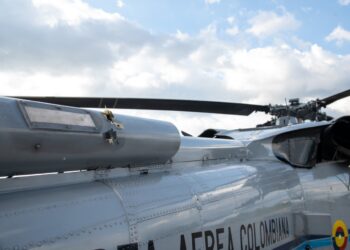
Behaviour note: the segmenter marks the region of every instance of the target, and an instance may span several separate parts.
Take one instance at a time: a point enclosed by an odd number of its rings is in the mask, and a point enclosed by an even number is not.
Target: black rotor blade
[[[15,98],[30,100],[55,104],[78,107],[95,108],[102,108],[133,109],[161,110],[178,111],[184,111],[197,112],[212,113],[238,115],[248,115],[255,111],[269,112],[269,106],[265,105],[258,105],[238,103],[204,101],[186,100],[162,99],[125,98],[108,98],[86,97],[46,97],[12,96]]]
[[[339,93],[325,98],[320,100],[322,104],[323,107],[324,105],[324,107],[336,101],[344,98],[350,96],[350,89],[347,90]]]

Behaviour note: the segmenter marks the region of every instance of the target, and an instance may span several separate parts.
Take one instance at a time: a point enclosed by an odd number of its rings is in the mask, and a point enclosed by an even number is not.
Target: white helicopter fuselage
[[[294,167],[277,159],[268,147],[264,154],[251,154],[249,147],[253,142],[259,142],[266,147],[268,140],[281,133],[307,128],[319,127],[327,124],[309,123],[274,129],[247,132],[238,140],[211,139],[182,137],[179,150],[167,164],[152,165],[130,168],[122,168],[43,175],[6,179],[0,180],[0,249],[126,249],[165,249],[188,250],[203,249],[207,250],[232,249],[240,250],[285,249],[303,249],[319,247],[323,249],[333,249],[332,229],[339,220],[350,226],[350,215],[347,208],[350,207],[349,187],[350,183],[348,166],[341,162],[332,162],[320,163],[310,169]],[[225,134],[237,135],[237,131],[232,131]]]

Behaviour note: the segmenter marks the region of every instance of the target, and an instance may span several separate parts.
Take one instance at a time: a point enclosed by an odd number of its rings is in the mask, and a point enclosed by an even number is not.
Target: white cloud
[[[81,1],[74,1],[63,1],[64,7],[57,3],[50,4],[43,2],[32,5],[25,1],[21,9],[23,15],[18,15],[18,2],[7,1],[6,12],[0,8],[0,31],[2,35],[0,42],[0,78],[2,95],[39,95],[104,96],[170,98],[243,102],[263,104],[274,103],[283,103],[285,98],[312,96],[321,98],[348,88],[348,70],[350,66],[350,55],[339,56],[327,51],[318,45],[306,45],[301,49],[296,49],[287,44],[259,47],[238,46],[230,41],[221,40],[217,34],[216,24],[211,24],[196,35],[185,34],[180,31],[169,36],[153,34],[126,20],[115,13],[108,13],[95,9]],[[268,118],[263,114],[256,114],[251,117],[230,116],[186,113],[163,113],[139,111],[133,111],[136,115],[144,114],[173,121],[181,128],[195,134],[207,128],[232,128],[252,126]],[[86,13],[68,17],[63,13],[63,9],[75,11],[74,8],[86,9]],[[48,14],[47,9],[48,4],[53,19],[58,21],[53,25],[38,23],[38,20],[45,20]],[[349,106],[343,105],[334,109],[344,113],[350,113]],[[229,24],[234,27],[236,23],[234,19],[227,19]]]
[[[64,74],[60,75],[52,74],[45,72],[32,72],[10,71],[0,71],[0,81],[4,83],[2,86],[2,91],[8,95],[37,95],[44,94],[50,96],[63,95],[68,96],[87,95],[95,83],[94,80],[87,75],[83,74]]]
[[[234,36],[238,34],[239,33],[239,29],[238,26],[234,26],[229,28],[228,28],[225,30],[228,35]]]
[[[117,7],[121,8],[125,6],[124,2],[121,0],[117,0]]]
[[[350,98],[347,98],[340,100],[330,105],[329,106],[329,111],[332,112],[336,113],[336,115],[340,116],[345,114],[348,115],[349,115],[350,99]]]
[[[232,16],[231,16],[227,18],[227,23],[228,23],[230,27],[225,30],[226,33],[231,36],[234,36],[238,34],[240,30],[239,31],[238,25],[235,24],[235,18]]]
[[[179,30],[178,29],[175,35],[176,38],[181,41],[185,41],[189,39],[190,38],[189,34],[182,32]]]
[[[347,67],[350,67],[350,56],[342,57],[329,53],[317,45],[313,45],[308,51],[302,51],[286,47],[272,47],[256,48],[248,50],[231,51],[227,60],[229,63],[226,68],[221,68],[224,76],[223,80],[229,90],[243,96],[249,94],[251,102],[266,103],[276,100],[283,101],[284,97],[290,98],[299,96],[303,96],[307,93],[314,93],[310,96],[326,95],[335,91],[334,86],[338,86],[338,89],[342,90],[348,87],[346,83]]]
[[[205,0],[206,5],[207,4],[212,4],[219,3],[222,1],[220,0]]]
[[[64,0],[60,1],[34,1],[34,3],[20,0],[16,2],[7,0],[0,10],[0,29],[2,36],[0,40],[0,67],[5,70],[12,69],[27,71],[49,71],[73,73],[80,69],[92,68],[96,70],[107,67],[119,58],[127,56],[142,48],[146,43],[157,40],[150,33],[127,21],[116,13],[108,13],[92,7],[81,1],[76,0],[68,1]],[[18,2],[21,3],[21,14],[18,14]],[[72,11],[71,15],[67,14]]]
[[[188,71],[183,67],[179,66],[175,63],[170,61],[165,55],[157,55],[157,52],[150,48],[146,47],[139,52],[125,60],[121,60],[115,63],[111,71],[111,80],[116,84],[122,87],[133,89],[133,88],[140,89],[163,88],[170,84],[176,85],[182,83],[187,77]]]
[[[339,4],[344,5],[345,5],[345,6],[350,4],[350,0],[339,0],[339,2],[338,0]]]
[[[216,38],[217,28],[216,24],[214,23],[212,23],[210,24],[206,27],[201,30],[200,31],[200,35],[201,37],[212,38]]]
[[[340,46],[341,45],[345,42],[350,42],[350,31],[346,30],[340,26],[337,26],[325,39],[329,42],[333,41],[337,42],[335,43]]]
[[[282,15],[279,15],[274,12],[270,11],[259,11],[259,13],[248,21],[251,27],[246,30],[249,33],[257,37],[262,38],[281,32],[285,31],[294,30],[300,26],[300,22],[296,20],[292,14],[287,12]]]
[[[44,0],[32,0],[34,8],[35,7],[41,10],[41,21],[48,25],[52,27],[58,25],[58,23],[63,22],[67,23],[69,25],[78,25],[82,22],[88,20],[95,20],[114,21],[121,18],[121,16],[117,14],[111,14],[99,9],[92,8],[86,3],[80,0],[62,0],[58,1]]]
[[[231,25],[233,25],[235,22],[235,17],[233,16],[231,16],[227,18],[227,22]]]

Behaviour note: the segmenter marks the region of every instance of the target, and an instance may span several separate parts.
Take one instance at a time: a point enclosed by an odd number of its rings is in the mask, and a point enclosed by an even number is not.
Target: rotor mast
[[[286,126],[286,125],[300,123],[306,120],[315,121],[326,121],[334,119],[323,112],[320,111],[321,109],[334,102],[344,98],[350,96],[350,89],[328,97],[321,99],[317,99],[309,101],[305,103],[300,103],[299,98],[294,98],[289,100],[289,105],[270,105],[269,113],[277,118],[275,121],[275,125]]]

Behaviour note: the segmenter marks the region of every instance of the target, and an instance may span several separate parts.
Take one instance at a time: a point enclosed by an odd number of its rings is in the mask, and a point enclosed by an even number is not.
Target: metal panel
[[[262,232],[263,238],[256,237],[256,244],[265,244],[263,249],[272,249],[294,239],[294,232],[291,216],[294,202],[302,198],[297,195],[289,196],[288,192],[299,185],[295,170],[289,166],[277,161],[266,166],[262,163],[251,161],[244,164],[231,160],[224,163],[216,163],[189,168],[181,167],[170,168],[166,171],[150,172],[146,175],[140,175],[136,172],[108,174],[98,182],[92,182],[88,173],[72,173],[72,175],[87,175],[86,182],[73,185],[69,184],[69,178],[62,186],[41,188],[33,185],[34,190],[15,191],[16,189],[7,188],[8,192],[0,195],[0,246],[5,247],[59,249],[64,247],[70,249],[112,249],[129,245],[144,250],[151,246],[155,249],[180,249],[186,245],[188,249],[204,249],[208,247],[208,238],[228,250],[230,245],[239,250],[241,245],[251,247],[253,236],[247,230],[256,230],[256,234]],[[272,229],[264,236],[265,231],[261,231],[260,225],[282,222],[285,229],[288,219],[288,233],[283,233],[274,242],[264,241],[277,234]],[[27,181],[20,181],[16,184],[25,185]],[[29,178],[45,180],[41,176]]]
[[[94,183],[74,185],[45,189],[5,194],[0,196],[0,222],[1,226],[0,241],[0,245],[2,249],[31,249],[41,247],[47,249],[67,249],[65,246],[70,246],[68,249],[88,249],[86,248],[97,249],[104,246],[111,246],[117,237],[119,242],[125,244],[129,242],[129,238],[127,232],[128,224],[120,202],[116,197],[114,193],[103,184],[94,182]],[[104,239],[103,244],[95,238]]]
[[[96,127],[92,119],[90,114],[80,114],[72,112],[65,111],[59,110],[55,110],[25,106],[25,109],[30,120],[31,124],[36,123],[45,123],[65,125],[78,126],[89,127],[96,128]]]
[[[67,131],[88,132],[99,132],[99,128],[96,124],[101,124],[94,120],[93,116],[86,110],[76,108],[61,106],[53,105],[42,103],[38,103],[26,101],[19,101],[18,104],[29,127],[33,129],[43,129]]]
[[[22,112],[20,112],[21,107],[16,100],[8,99],[1,99],[0,107],[7,107],[0,110],[0,176],[8,176],[26,174],[69,171],[87,169],[102,169],[120,167],[131,167],[154,164],[165,164],[177,151],[180,144],[180,133],[173,124],[161,121],[118,115],[116,121],[107,119],[105,115],[98,111],[35,103],[25,102]],[[26,110],[30,112],[28,117]],[[29,127],[35,125],[35,129]],[[39,116],[41,112],[44,116]]]

